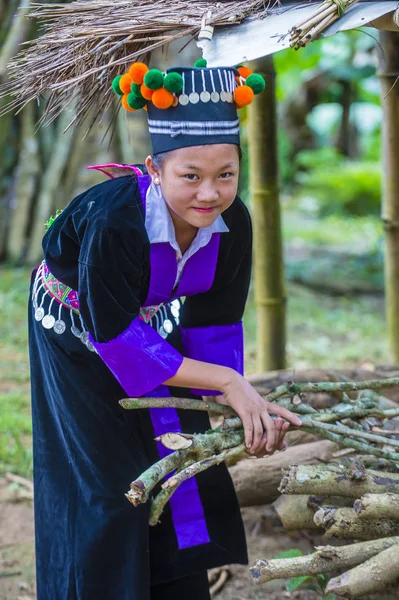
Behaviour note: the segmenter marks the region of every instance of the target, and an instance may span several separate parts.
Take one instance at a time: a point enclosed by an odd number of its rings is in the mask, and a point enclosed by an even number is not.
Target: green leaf
[[[279,559],[282,558],[294,558],[298,557],[303,556],[303,552],[301,550],[296,548],[297,549],[292,549],[285,551],[274,557]]]
[[[303,577],[298,577],[290,579],[286,585],[286,589],[288,592],[292,592],[300,586],[306,583],[312,582],[314,580],[314,576],[301,576]]]

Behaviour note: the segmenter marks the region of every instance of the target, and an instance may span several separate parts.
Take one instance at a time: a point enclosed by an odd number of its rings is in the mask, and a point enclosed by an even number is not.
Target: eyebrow
[[[186,164],[182,166],[184,169],[201,170],[201,169],[198,165]],[[221,171],[226,169],[229,168],[233,168],[235,165],[233,163],[229,162],[230,163],[227,163],[220,168]]]

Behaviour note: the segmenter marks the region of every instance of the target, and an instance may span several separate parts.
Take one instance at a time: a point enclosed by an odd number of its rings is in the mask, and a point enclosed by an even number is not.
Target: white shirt
[[[169,243],[176,252],[177,266],[177,274],[174,286],[175,289],[180,280],[184,266],[190,257],[194,255],[197,251],[208,244],[211,240],[212,234],[217,233],[230,232],[224,221],[220,214],[211,226],[199,228],[196,236],[184,254],[182,255],[181,250],[177,242],[175,232],[173,221],[168,208],[162,194],[160,186],[151,183],[146,196],[146,206],[145,225],[150,243]]]

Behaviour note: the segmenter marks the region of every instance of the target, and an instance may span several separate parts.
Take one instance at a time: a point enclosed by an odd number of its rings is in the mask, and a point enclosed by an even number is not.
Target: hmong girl
[[[237,195],[240,155],[237,109],[263,87],[257,76],[244,80],[235,68],[173,68],[165,75],[138,62],[112,85],[128,111],[147,105],[153,152],[141,166],[106,165],[97,168],[112,177],[76,197],[49,228],[43,240],[44,260],[33,275],[30,317],[30,350],[32,387],[37,578],[37,600],[102,600],[209,599],[206,569],[230,563],[247,563],[245,536],[237,500],[225,465],[217,466],[183,483],[172,497],[158,525],[149,528],[149,503],[133,508],[124,495],[131,481],[165,454],[153,438],[168,431],[200,432],[210,428],[207,413],[166,408],[125,412],[117,402],[124,397],[157,396],[199,397],[213,395],[217,402],[233,407],[243,421],[248,452],[259,457],[283,448],[289,423],[300,424],[300,420],[286,409],[266,403],[244,377],[242,318],[250,282],[251,260],[251,223],[248,211]]]

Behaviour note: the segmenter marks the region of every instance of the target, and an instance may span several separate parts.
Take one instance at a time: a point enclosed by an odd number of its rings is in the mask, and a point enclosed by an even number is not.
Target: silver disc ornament
[[[58,319],[54,324],[54,331],[58,334],[60,335],[64,333],[66,329],[66,325],[64,321],[60,319]]]
[[[161,326],[158,331],[159,335],[164,339],[166,339],[167,335],[168,335],[167,333],[162,326]]]
[[[163,327],[166,333],[168,334],[172,333],[173,330],[173,326],[172,322],[168,319],[166,319],[163,323]]]
[[[215,103],[219,101],[220,97],[219,93],[215,91],[211,93],[211,101]]]
[[[171,311],[172,315],[176,318],[179,316],[179,312],[180,312],[178,308],[176,306],[172,305],[171,307]]]
[[[42,307],[38,307],[35,311],[35,315],[34,313],[35,318],[37,321],[41,321],[43,318],[45,314],[45,312],[43,308]]]
[[[179,103],[184,106],[188,105],[189,103],[189,96],[185,94],[181,94],[179,97]]]
[[[221,101],[226,102],[227,100],[227,93],[224,91],[223,90],[220,94],[220,97]]]
[[[76,326],[72,326],[71,329],[72,334],[76,337],[79,338],[80,338],[81,334],[81,332]]]
[[[45,329],[50,329],[54,326],[55,322],[55,317],[50,314],[46,314],[48,315],[45,315],[42,321],[42,324]]]
[[[205,103],[208,103],[211,99],[211,94],[207,91],[202,91],[200,95],[200,100]]]
[[[83,331],[80,335],[80,339],[82,343],[86,345],[89,340],[88,335],[89,335],[87,331]]]
[[[86,348],[87,347],[89,351],[93,352],[97,351],[96,350],[94,346],[90,340],[88,340],[86,344]]]
[[[200,98],[199,94],[195,92],[191,92],[189,96],[189,102],[192,104],[196,104],[199,102]]]

